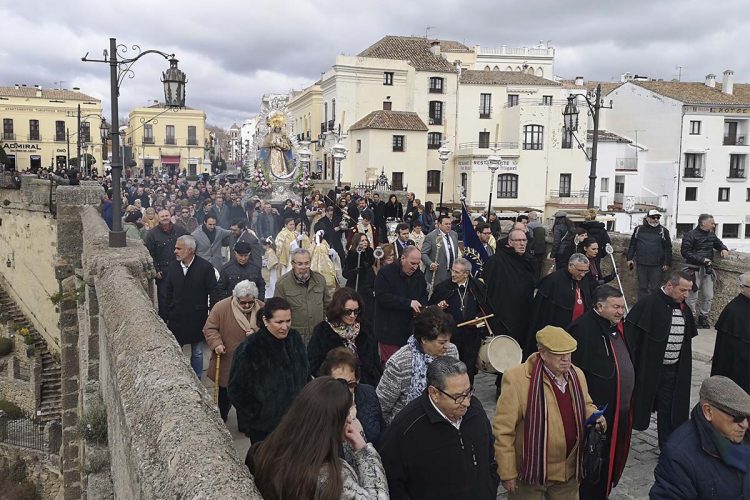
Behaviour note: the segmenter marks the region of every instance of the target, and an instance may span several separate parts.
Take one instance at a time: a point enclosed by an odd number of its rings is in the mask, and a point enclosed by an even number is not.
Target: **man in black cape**
[[[625,321],[625,337],[631,351],[636,378],[633,400],[634,411],[633,428],[642,431],[648,429],[652,411],[657,410],[657,428],[659,447],[663,448],[671,432],[688,419],[690,407],[690,395],[692,364],[692,338],[698,334],[692,310],[684,303],[692,287],[692,277],[684,272],[675,272],[660,290],[641,299],[629,312]]]
[[[463,258],[458,258],[454,261],[451,271],[451,278],[436,285],[435,289],[429,299],[429,305],[436,305],[453,317],[456,325],[490,314],[490,310],[487,304],[487,293],[485,284],[470,275],[472,266],[469,261]],[[469,325],[462,327],[454,327],[451,342],[457,347],[460,360],[466,364],[471,385],[477,372],[477,360],[482,341],[487,333],[485,327],[479,328],[475,325]]]
[[[745,391],[750,393],[750,272],[746,272],[739,277],[740,294],[728,303],[720,315],[716,324],[716,338],[711,371],[711,375],[722,375],[731,379]]]
[[[578,347],[572,354],[572,362],[584,372],[592,400],[597,407],[602,408],[606,405],[604,416],[608,424],[602,457],[603,462],[598,477],[585,477],[580,486],[580,500],[600,500],[608,498],[612,488],[618,483],[626,464],[630,443],[632,419],[631,402],[635,380],[635,374],[628,346],[624,339],[622,319],[625,313],[625,299],[618,289],[608,286],[600,286],[595,293],[595,306],[565,329],[578,341]]]
[[[537,350],[535,338],[535,333],[546,326],[554,326],[565,328],[585,312],[593,307],[592,293],[596,285],[589,273],[589,262],[587,257],[582,254],[576,253],[569,258],[567,268],[559,269],[539,281],[531,310],[531,321],[526,343],[521,345],[524,349],[524,359]]]

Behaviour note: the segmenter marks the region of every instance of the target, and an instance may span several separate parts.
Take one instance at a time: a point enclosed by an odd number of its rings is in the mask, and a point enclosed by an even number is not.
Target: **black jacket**
[[[467,282],[468,289],[465,297],[463,311],[461,308],[461,300],[458,287],[450,278],[436,285],[434,290],[429,300],[429,305],[435,305],[444,300],[448,303],[448,308],[444,311],[453,317],[455,323],[459,324],[477,317],[491,314],[491,311],[487,304],[487,290],[484,283],[470,276]],[[465,333],[471,333],[479,331],[475,326],[468,326],[461,329]],[[458,333],[460,329],[455,329],[454,334]]]
[[[606,256],[606,244],[611,244],[611,240],[606,229],[605,224],[599,221],[594,220],[590,221],[585,221],[580,224],[582,228],[586,229],[588,237],[595,239],[598,244],[597,265],[601,259]]]
[[[220,277],[218,283],[219,288],[222,294],[222,298],[229,297],[232,293],[237,283],[244,280],[248,280],[256,284],[258,291],[258,299],[262,301],[265,297],[265,282],[262,276],[260,268],[251,259],[243,266],[239,264],[234,256],[231,260],[223,265],[220,271]]]
[[[263,326],[259,331],[251,335],[235,350],[230,371],[228,390],[229,397],[237,412],[238,430],[246,434],[268,434],[274,430],[298,393],[309,379],[309,366],[304,344],[300,335],[296,330],[290,330],[288,336],[282,340],[275,337]]]
[[[688,265],[699,266],[704,264],[705,259],[709,259],[713,260],[713,250],[729,250],[714,232],[705,231],[699,228],[696,228],[687,232],[683,237],[681,248],[681,254]]]
[[[428,299],[424,274],[420,269],[416,270],[412,276],[407,276],[401,272],[401,265],[398,261],[381,268],[375,280],[375,308],[374,327],[377,340],[382,343],[401,346],[405,345],[407,340],[411,333],[414,314],[410,305],[412,300],[418,300],[422,305],[426,305]]]
[[[671,266],[672,260],[672,243],[668,229],[660,224],[654,227],[647,223],[645,223],[640,226],[636,227],[630,240],[627,253],[627,261],[634,260],[638,265],[649,266]]]
[[[325,232],[323,237],[330,247],[338,253],[342,261],[346,258],[346,254],[341,239],[342,232],[339,229],[339,225],[335,218],[330,220],[327,216],[323,216],[316,224],[314,228],[315,233],[321,230]]]
[[[437,412],[425,391],[420,397],[412,401],[397,415],[382,437],[379,451],[387,476],[391,500],[495,500],[500,480],[497,471],[494,450],[494,440],[490,423],[480,401],[476,397],[472,397],[470,406],[463,418],[459,430]]]
[[[374,252],[372,248],[368,248],[360,254],[355,250],[350,250],[344,260],[342,274],[347,281],[346,286],[354,289],[355,285],[358,292],[362,295],[368,295],[372,298],[372,293],[374,286],[375,275],[373,267],[374,263]],[[359,279],[357,281],[357,275],[359,275]]]
[[[189,234],[185,228],[178,224],[173,224],[170,233],[165,233],[158,225],[149,230],[144,241],[144,244],[152,257],[156,271],[162,273],[162,280],[171,262],[175,262],[174,249],[177,238],[181,236]]]
[[[186,274],[183,273],[181,263],[175,260],[169,264],[166,276],[166,282],[167,326],[174,335],[180,345],[199,342],[204,340],[202,330],[208,316],[209,308],[209,296],[211,307],[222,298],[217,285],[214,267],[206,260],[196,255]]]
[[[716,331],[716,338],[711,371],[711,375],[722,375],[730,378],[745,391],[750,393],[750,299],[741,294],[731,300],[721,313],[715,325]]]
[[[697,329],[691,309],[684,304],[678,304],[662,291],[658,290],[637,302],[630,311],[625,320],[625,336],[632,356],[636,377],[633,399],[634,412],[633,428],[637,430],[646,430],[649,426],[651,414],[657,391],[657,383],[663,364],[664,355],[669,336],[673,308],[680,307],[685,321],[685,329],[682,346],[679,357],[677,378],[673,401],[671,416],[672,423],[675,427],[687,420],[689,411],[692,363],[692,338],[697,335]]]
[[[375,387],[364,383],[360,383],[355,390],[355,403],[357,410],[357,418],[362,425],[367,440],[377,447],[381,436],[386,427],[382,414],[382,410],[377,396]]]
[[[377,343],[366,323],[360,323],[360,332],[355,340],[360,379],[362,383],[376,386],[382,374],[382,367],[379,355]],[[317,375],[320,367],[329,351],[338,347],[345,347],[345,342],[332,328],[327,321],[321,321],[314,329],[307,347],[307,355],[312,374]]]
[[[684,423],[672,433],[660,455],[654,474],[656,480],[649,494],[651,500],[679,500],[684,499],[707,500],[736,500],[747,499],[742,490],[743,473],[723,462],[711,436],[712,428],[703,415],[699,404],[692,409],[690,420]],[[750,443],[750,434],[746,434],[743,444],[747,447]]]
[[[404,215],[403,205],[399,202],[395,203],[397,204],[385,203],[384,210],[384,214],[383,214],[386,219],[403,219]]]

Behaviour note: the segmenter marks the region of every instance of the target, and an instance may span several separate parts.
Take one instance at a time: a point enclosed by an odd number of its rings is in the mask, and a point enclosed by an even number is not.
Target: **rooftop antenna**
[[[52,83],[54,84],[56,89],[62,90],[63,88],[63,84],[66,82],[64,81],[56,81]]]
[[[678,71],[678,81],[681,82],[682,70],[686,67],[682,66],[679,66],[680,65],[676,66],[676,68]]]
[[[426,39],[429,38],[429,32],[437,28],[437,26],[431,26],[427,25],[425,31],[425,37]]]

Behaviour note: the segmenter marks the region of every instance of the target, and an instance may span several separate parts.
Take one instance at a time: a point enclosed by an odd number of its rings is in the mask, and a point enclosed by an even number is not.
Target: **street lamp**
[[[568,97],[566,106],[563,111],[564,134],[575,137],[574,132],[578,131],[578,117],[579,111],[577,105],[577,97],[583,97],[589,109],[589,113],[592,117],[594,126],[591,155],[589,159],[590,163],[588,198],[587,208],[594,208],[595,203],[596,174],[600,109],[612,109],[612,106],[602,106],[601,101],[601,83],[596,88],[594,100],[593,103],[587,94],[573,94]],[[585,147],[575,138],[581,148]]]
[[[336,189],[340,188],[340,174],[341,176],[340,167],[341,161],[345,160],[348,150],[341,142],[341,138],[342,137],[338,136],[338,140],[331,148],[332,152],[335,162],[335,169]]]
[[[441,146],[438,151],[438,157],[441,163],[440,191],[439,210],[442,214],[443,200],[443,194],[444,176],[445,164],[449,158],[451,152],[445,141]]]
[[[302,186],[302,208],[303,212],[306,211],[305,204],[305,189],[312,153],[309,148],[311,142],[306,140],[299,142],[301,148],[298,152],[298,156],[301,164],[302,172],[301,182]],[[304,222],[305,217],[301,218]]]
[[[500,156],[497,155],[497,150],[493,147],[493,154],[488,157],[488,167],[491,174],[490,184],[489,199],[487,209],[487,215],[486,222],[490,223],[489,222],[490,213],[492,208],[492,201],[494,185],[495,177],[495,173],[499,168],[501,160]]]
[[[111,127],[112,151],[111,171],[112,175],[112,208],[113,218],[112,229],[109,234],[109,247],[126,247],[125,233],[122,228],[122,212],[121,182],[123,166],[119,148],[119,96],[120,86],[125,76],[132,78],[134,74],[131,68],[134,63],[147,54],[157,54],[169,61],[170,67],[163,72],[161,81],[164,87],[165,103],[168,108],[180,108],[185,106],[185,88],[187,81],[185,73],[178,68],[178,61],[174,55],[153,49],[142,51],[138,44],[131,47],[136,54],[134,57],[125,57],[128,52],[128,47],[122,44],[118,45],[115,38],[110,38],[109,51],[103,51],[104,60],[88,59],[88,53],[82,58],[82,62],[93,62],[109,64],[110,70]],[[122,57],[118,60],[118,51]]]

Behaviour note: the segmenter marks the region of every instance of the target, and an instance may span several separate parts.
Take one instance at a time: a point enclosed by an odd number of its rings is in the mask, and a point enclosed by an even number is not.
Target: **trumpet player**
[[[450,270],[455,259],[460,256],[458,242],[458,236],[456,232],[451,229],[452,223],[452,219],[450,215],[440,214],[437,220],[437,228],[426,236],[421,250],[422,262],[425,266],[425,277],[428,284],[434,285],[450,278]]]

